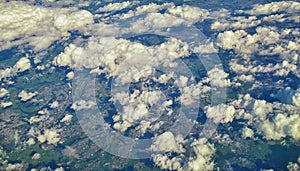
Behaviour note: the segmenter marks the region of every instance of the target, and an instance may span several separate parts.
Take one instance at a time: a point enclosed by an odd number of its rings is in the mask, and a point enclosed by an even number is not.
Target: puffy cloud
[[[55,129],[45,129],[43,132],[43,134],[39,133],[39,135],[37,137],[38,141],[42,143],[47,142],[48,144],[52,144],[56,145],[60,140],[59,136],[58,138],[59,135]]]
[[[127,92],[119,92],[113,95],[112,101],[116,104],[120,104],[121,105],[119,109],[117,114],[113,116],[114,123],[113,127],[117,130],[124,132],[131,126],[136,126],[135,130],[138,130],[141,134],[145,134],[146,129],[153,127],[159,126],[161,125],[152,125],[152,122],[156,120],[158,114],[152,115],[153,112],[159,113],[167,108],[168,106],[164,99],[163,92],[155,90],[151,91],[141,91],[137,90],[128,96]],[[161,106],[157,104],[166,104]]]
[[[271,27],[266,26],[262,27],[256,27],[256,34],[249,34],[244,30],[230,31],[226,31],[218,35],[218,39],[221,41],[217,45],[224,49],[231,50],[235,50],[236,53],[246,56],[257,53],[261,55],[267,55],[282,54],[282,57],[284,57],[284,54],[293,54],[292,51],[288,50],[285,41],[287,40],[286,36],[279,32],[276,27]],[[269,46],[275,44],[277,46]]]
[[[38,114],[43,115],[49,114],[49,110],[46,108],[44,109],[43,109],[39,111],[38,110]]]
[[[211,25],[211,29],[216,30],[225,30],[234,29],[232,30],[239,29],[244,29],[254,27],[260,24],[262,22],[254,16],[250,16],[247,18],[243,16],[233,17],[231,16],[228,20],[220,21],[216,21]]]
[[[234,59],[230,61],[230,69],[238,75],[237,77],[236,75],[235,81],[238,80],[246,81],[251,80],[255,81],[255,77],[254,79],[256,73],[270,73],[274,76],[286,76],[290,73],[293,73],[299,77],[298,71],[297,70],[297,66],[294,64],[292,64],[285,60],[284,59],[282,63],[273,64],[261,65],[256,65],[255,67],[255,62],[246,62],[244,61],[242,62],[238,60]],[[247,76],[245,74],[252,74]]]
[[[214,162],[212,161],[212,157],[215,152],[215,150],[214,145],[206,141],[208,140],[204,138],[194,141],[191,145],[191,147],[196,155],[193,159],[188,162],[188,170],[194,171],[213,170],[214,166]]]
[[[31,68],[30,60],[28,58],[24,57],[19,60],[17,62],[14,66],[13,69],[17,71],[15,72],[23,72]]]
[[[29,70],[31,68],[31,64],[29,59],[27,57],[23,57],[21,58],[17,61],[13,67],[5,68],[7,69],[0,70],[0,80],[3,79],[13,76],[17,75],[17,73],[19,73]]]
[[[264,100],[256,100],[254,101],[253,110],[254,114],[261,120],[265,120],[267,118],[267,114],[273,112],[273,105],[269,103],[268,103]]]
[[[160,65],[170,65],[170,63],[176,59],[180,58],[189,54],[188,45],[177,39],[171,38],[166,42],[160,45],[147,47],[139,43],[133,42],[123,39],[118,39],[111,37],[106,37],[104,38],[91,38],[85,48],[79,47],[73,44],[66,47],[64,52],[55,57],[53,63],[59,66],[68,66],[72,68],[79,68],[83,67],[88,68],[95,68],[99,66],[105,68],[99,73],[105,73],[109,76],[116,76],[116,82],[123,84],[138,80],[141,78],[150,76],[154,68]],[[140,60],[142,56],[144,60]]]
[[[207,117],[213,120],[213,122],[218,124],[219,123],[228,123],[233,121],[235,112],[235,108],[233,106],[229,106],[224,104],[218,104],[220,105],[212,106],[206,106],[205,108],[205,112]]]
[[[289,162],[287,166],[288,171],[298,171],[300,168],[299,164],[297,163]]]
[[[272,22],[276,22],[274,21],[279,22],[285,22],[286,20],[287,19],[283,17],[286,15],[282,14],[276,14],[274,15],[266,16],[262,18],[263,21]]]
[[[59,106],[59,102],[58,101],[54,101],[54,102],[50,104],[50,108],[52,108],[53,109],[58,107]]]
[[[40,153],[34,153],[32,157],[33,160],[37,160],[40,159],[41,155]]]
[[[7,92],[9,91],[4,88],[0,88],[0,98],[2,98],[6,96],[6,94],[7,96],[9,92]]]
[[[98,9],[96,12],[103,12],[118,11],[129,7],[138,3],[139,3],[138,1],[134,1],[130,2],[131,1],[124,1],[126,2],[116,3],[110,3],[107,5]]]
[[[34,116],[30,117],[29,122],[31,124],[37,123],[43,121],[47,120],[48,118],[49,120],[49,115],[41,115],[39,116]]]
[[[208,94],[211,90],[211,87],[204,85],[204,83],[206,80],[207,79],[202,79],[199,83],[195,84],[187,85],[187,80],[181,79],[179,80],[182,82],[175,82],[180,88],[181,94],[179,98],[180,102],[184,105],[189,106],[199,102],[199,98],[202,97],[207,96],[207,92]],[[183,78],[185,77],[181,77],[179,78]]]
[[[184,170],[196,171],[209,170],[213,170],[214,166],[214,162],[212,160],[213,154],[214,156],[215,150],[214,145],[208,142],[206,138],[194,139],[194,141],[190,141],[184,140],[181,137],[179,141],[169,132],[167,132],[161,135],[165,136],[159,140],[158,136],[152,145],[152,149],[154,145],[156,150],[166,152],[163,154],[153,154],[152,157],[153,162],[162,169],[175,170]],[[179,150],[184,143],[185,147],[191,149],[186,154],[184,150]],[[176,152],[176,150],[178,155],[176,156],[167,154],[167,152]],[[168,142],[168,138],[170,139],[171,142]],[[186,160],[187,155],[190,157]],[[185,170],[182,166],[186,166]],[[169,145],[172,147],[167,147]]]
[[[66,76],[66,78],[70,80],[73,79],[75,74],[73,73],[75,72],[69,72]]]
[[[300,89],[297,89],[297,90],[293,96],[292,97],[292,104],[298,107],[300,106]]]
[[[216,87],[227,87],[231,85],[230,80],[231,79],[227,79],[229,75],[228,73],[224,72],[224,70],[217,68],[215,68],[208,71],[208,77],[210,81],[211,86]]]
[[[12,164],[10,163],[6,166],[5,170],[10,171],[18,170],[22,170],[24,166],[22,165],[24,164],[18,163]]]
[[[152,159],[155,164],[156,165],[160,167],[161,169],[174,170],[183,171],[183,169],[181,165],[182,162],[180,158],[172,157],[174,158],[169,158],[168,156],[160,154],[159,154],[152,156]]]
[[[73,67],[74,63],[73,61],[79,58],[83,50],[83,48],[77,48],[74,44],[70,44],[69,46],[64,49],[64,53],[59,54],[54,60],[54,64],[61,66],[69,66]]]
[[[287,88],[281,89],[273,96],[283,103],[287,104],[291,104],[298,107],[300,106],[300,89],[294,90],[289,87],[285,87]]]
[[[22,90],[18,95],[18,97],[22,100],[20,101],[24,101],[24,102],[29,100],[33,98],[33,97],[37,95],[37,92],[27,92],[24,90]]]
[[[279,140],[287,136],[290,136],[296,140],[299,140],[300,138],[300,116],[298,115],[294,115],[288,116],[284,114],[279,113],[271,120],[269,119],[258,124],[259,130],[260,131],[264,134],[266,139],[271,140]]]
[[[158,29],[171,27],[178,26],[186,22],[184,19],[176,17],[172,15],[165,13],[164,14],[158,13],[150,13],[144,18],[139,19],[135,21],[134,21],[129,29],[129,31],[131,31],[137,33],[141,33],[146,32],[152,30],[156,30]]]
[[[56,168],[55,171],[64,171],[66,170],[62,167],[58,167],[60,168]]]
[[[203,21],[205,19],[209,16],[209,11],[205,9],[203,9],[196,7],[185,5],[184,6],[180,6],[169,8],[167,12],[175,16],[179,17],[183,19],[190,24],[195,23],[199,21]]]
[[[30,146],[31,145],[35,144],[35,142],[34,138],[29,138],[26,143]]]
[[[172,2],[170,3],[164,3],[160,5],[153,3],[151,3],[147,5],[139,6],[133,11],[131,10],[125,14],[121,15],[120,18],[123,19],[129,18],[135,16],[140,15],[144,13],[157,13],[161,10],[166,9],[170,9],[168,8],[174,7],[174,3]]]
[[[253,138],[254,136],[254,132],[251,128],[245,127],[242,129],[242,136],[244,139],[249,138]]]
[[[172,152],[181,153],[185,152],[185,150],[182,145],[184,142],[183,138],[179,136],[180,137],[174,137],[173,133],[171,132],[164,132],[164,133],[156,137],[155,138],[150,148],[151,151],[158,152]]]
[[[1,102],[1,107],[3,108],[7,108],[13,105],[13,103],[11,102]]]
[[[71,107],[73,110],[80,110],[89,109],[95,106],[96,104],[97,106],[96,102],[92,101],[80,100],[75,102],[74,102]]]
[[[59,39],[63,36],[67,36],[67,31],[74,30],[79,30],[87,24],[93,23],[93,18],[92,14],[87,11],[83,10],[79,11],[71,8],[70,9],[64,8],[47,8],[39,6],[34,5],[28,5],[27,3],[19,1],[12,2],[0,3],[0,15],[1,21],[0,28],[0,32],[5,33],[0,36],[0,41],[3,46],[0,48],[1,50],[9,48],[13,46],[22,44],[23,43],[29,42],[29,45],[34,46],[34,50],[40,50],[46,48],[53,42]],[[16,40],[17,38],[21,38],[20,40]]]
[[[70,122],[72,120],[73,116],[74,115],[68,114],[67,114],[59,121],[62,122]]]
[[[299,2],[291,1],[281,1],[279,2],[273,2],[266,4],[258,4],[254,5],[253,9],[246,11],[245,12],[245,13],[253,15],[267,15],[269,14],[282,12],[291,13],[299,12],[300,10],[300,4]]]
[[[300,126],[300,117],[298,113],[298,107],[288,104],[284,104],[276,102],[272,103],[267,102],[264,100],[257,100],[253,98],[248,95],[246,95],[238,98],[240,99],[230,104],[237,108],[244,109],[239,111],[242,113],[238,114],[244,119],[248,120],[248,124],[258,133],[264,136],[265,139],[270,140],[279,140],[287,137],[291,137],[295,140],[299,140],[300,138],[299,130]]]

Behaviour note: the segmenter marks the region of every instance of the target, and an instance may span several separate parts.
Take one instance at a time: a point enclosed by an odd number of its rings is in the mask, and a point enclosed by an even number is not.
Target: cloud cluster
[[[20,163],[16,163],[12,164],[13,163],[8,163],[5,169],[5,170],[10,171],[18,170],[22,170],[24,166],[22,166],[24,165]]]
[[[212,156],[213,156],[215,152],[215,148],[214,145],[206,141],[208,140],[204,138],[202,138],[195,141],[191,144],[191,147],[196,155],[193,159],[188,162],[188,170],[195,171],[201,171],[205,170],[209,171],[214,169],[214,161],[212,160]]]
[[[300,3],[295,1],[281,1],[277,2],[273,2],[266,4],[255,4],[251,10],[243,11],[244,13],[254,15],[268,15],[270,14],[283,12],[288,13],[295,13],[300,11]]]
[[[287,166],[287,169],[290,171],[298,171],[300,168],[300,158],[299,156],[297,162],[293,163],[294,162],[289,162]]]
[[[252,16],[246,17],[242,16],[234,17],[231,16],[225,19],[215,21],[211,26],[211,29],[214,30],[222,31],[227,30],[231,30],[244,29],[253,27],[258,26],[261,22],[261,20],[257,19],[257,17],[256,16]]]
[[[171,38],[166,42],[160,45],[147,47],[139,43],[133,42],[123,39],[118,39],[111,37],[98,38],[100,39],[92,38],[90,39],[86,47],[77,47],[76,45],[72,44],[65,48],[64,52],[55,57],[53,63],[58,66],[68,66],[72,68],[79,68],[83,67],[88,68],[95,68],[100,66],[104,68],[100,73],[105,73],[109,76],[116,76],[116,81],[122,84],[128,83],[132,81],[136,81],[141,78],[150,76],[154,67],[158,67],[160,65],[169,65],[174,60],[189,54],[188,45],[175,38]]]
[[[119,92],[114,95],[112,101],[114,101],[114,104],[120,104],[119,110],[117,114],[113,116],[114,123],[113,127],[117,130],[124,132],[131,126],[136,126],[136,130],[138,130],[141,134],[145,133],[147,129],[157,129],[157,127],[161,126],[162,122],[154,123],[158,118],[159,114],[163,111],[169,106],[170,102],[165,100],[164,101],[164,97],[163,92],[158,90],[146,91],[141,91],[137,90],[128,96],[127,92]]]
[[[44,132],[43,133],[39,133],[37,137],[36,137],[39,142],[42,143],[47,142],[48,144],[52,144],[56,145],[60,140],[59,136],[58,138],[59,134],[58,135],[57,130],[53,129],[46,129],[42,131]]]
[[[213,144],[209,143],[206,138],[195,139],[192,142],[185,140],[181,137],[176,137],[170,132],[165,132],[165,133],[156,138],[153,143],[151,147],[154,151],[164,152],[163,154],[159,153],[157,154],[153,154],[152,159],[155,164],[156,165],[163,169],[174,170],[186,170],[193,171],[214,170],[214,162],[212,158],[215,153],[215,148]],[[190,149],[188,153],[185,153],[186,151],[183,146]],[[172,156],[170,152],[177,153],[177,156]]]
[[[192,106],[197,103],[200,96],[207,97],[212,88],[226,88],[232,86],[242,86],[241,82],[256,82],[256,76],[261,73],[270,73],[274,76],[287,76],[291,73],[297,74],[297,68],[300,46],[298,28],[276,28],[274,22],[293,21],[300,20],[293,13],[299,11],[299,3],[290,1],[274,2],[263,5],[255,5],[251,10],[239,11],[233,17],[227,10],[211,11],[186,5],[176,6],[172,3],[166,3],[159,5],[151,3],[126,12],[114,13],[138,4],[138,2],[111,3],[97,10],[101,14],[93,15],[87,11],[74,8],[50,8],[28,5],[23,2],[0,3],[0,18],[4,19],[0,26],[0,32],[8,33],[0,36],[1,50],[28,42],[37,51],[47,48],[53,41],[70,36],[68,31],[77,30],[89,36],[88,40],[77,39],[73,43],[66,46],[63,52],[56,56],[53,60],[53,65],[77,69],[88,68],[93,73],[104,74],[108,77],[115,77],[115,82],[120,86],[135,82],[139,82],[152,76],[156,73],[156,67],[165,66],[172,68],[176,65],[176,60],[191,54],[188,44],[175,38],[168,38],[166,42],[153,46],[148,46],[122,38],[121,34],[133,32],[137,34],[150,32],[162,29],[170,30],[172,26],[192,25],[210,18],[213,22],[211,29],[220,33],[216,34],[219,41],[216,45],[212,43],[192,47],[194,53],[219,53],[217,47],[226,50],[232,51],[244,58],[240,59],[232,58],[229,63],[231,71],[227,73],[219,68],[214,68],[209,71],[207,77],[194,84],[187,84],[194,79],[182,76],[174,83],[179,87],[181,94],[177,100],[183,105]],[[262,134],[267,140],[278,140],[289,136],[296,140],[300,140],[299,127],[300,120],[299,115],[295,110],[300,106],[300,94],[298,90],[285,89],[282,93],[275,96],[281,98],[281,103],[276,102],[270,103],[263,99],[254,99],[249,94],[240,95],[238,99],[229,104],[211,105],[204,107],[206,116],[215,123],[230,123],[236,118],[245,120],[246,124],[241,131],[242,138],[254,138],[256,133]],[[142,135],[149,130],[159,130],[165,121],[156,121],[160,112],[165,110],[169,118],[173,114],[171,107],[175,101],[165,99],[162,91],[154,89],[143,89],[129,93],[121,91],[115,94],[111,100],[120,108],[113,117],[113,128],[123,133],[132,127]],[[204,138],[190,142],[168,131],[158,136],[156,134],[150,150],[159,153],[152,156],[155,164],[163,169],[176,170],[213,170],[214,164],[212,157],[215,152],[215,147]],[[37,133],[26,143],[31,144],[35,143],[35,138],[42,143],[57,144],[60,140],[59,135],[55,129],[46,129]],[[30,60],[24,56],[14,66],[0,71],[0,79],[12,76],[19,72],[24,72],[31,68]],[[81,100],[73,103],[71,108],[75,110],[82,110],[94,107],[96,102]],[[274,63],[262,64],[256,59],[257,55],[264,56],[280,55],[280,59]],[[140,17],[135,18],[128,27],[123,28],[122,23],[109,23],[108,19],[125,20],[143,13]],[[164,73],[154,80],[165,85],[176,73]],[[37,94],[23,91],[19,95],[22,101],[28,101]],[[29,123],[37,123],[49,117],[44,115],[30,117]],[[66,114],[59,122],[68,122],[72,121],[72,115]],[[0,99],[8,95],[6,89],[0,89]],[[66,77],[70,80],[74,78],[74,72],[69,72]],[[50,108],[58,108],[58,102],[50,103]],[[101,23],[93,23],[93,18],[100,18]],[[0,103],[6,107],[12,104]],[[247,16],[238,16],[246,12]],[[228,77],[234,75],[234,80]],[[174,157],[174,153],[179,155]],[[187,168],[183,168],[184,163]]]
[[[300,116],[298,113],[298,107],[290,104],[284,104],[276,102],[272,103],[267,102],[264,100],[257,100],[253,98],[249,95],[242,96],[237,100],[231,103],[232,105],[239,109],[237,110],[239,117],[247,120],[247,124],[254,128],[256,132],[263,135],[265,139],[270,140],[279,140],[288,137],[290,137],[297,141],[300,140],[300,130],[299,132],[300,124]],[[246,132],[243,132],[244,137],[248,137]],[[250,135],[253,135],[251,130],[243,130],[246,131],[251,132]]]
[[[96,12],[105,12],[118,11],[129,7],[138,3],[139,3],[138,1],[134,1],[130,2],[131,1],[124,1],[126,2],[116,3],[110,3],[107,5],[98,9]]]
[[[41,50],[47,48],[50,44],[56,40],[58,40],[62,37],[68,35],[67,31],[76,30],[81,30],[85,25],[93,23],[93,17],[91,13],[87,11],[83,10],[80,11],[73,8],[47,8],[39,6],[34,5],[28,5],[27,3],[19,1],[17,2],[11,1],[13,2],[6,2],[0,3],[0,17],[2,21],[0,25],[0,32],[4,33],[6,34],[1,34],[0,39],[1,45],[0,50],[8,49],[8,48],[28,42],[30,46],[33,46],[35,51]]]
[[[31,64],[29,59],[27,57],[23,57],[21,58],[17,61],[13,67],[11,67],[4,69],[0,70],[0,80],[5,79],[9,77],[11,77],[28,70],[31,68]]]
[[[160,154],[158,154],[153,156],[152,155],[152,159],[154,163],[162,169],[173,170],[183,171],[182,164],[182,159],[180,158],[175,157],[171,158],[168,157],[168,156]]]

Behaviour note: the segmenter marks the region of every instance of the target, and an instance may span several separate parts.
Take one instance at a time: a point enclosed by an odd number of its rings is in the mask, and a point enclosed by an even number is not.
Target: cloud
[[[180,158],[176,158],[176,157],[169,158],[168,156],[160,154],[156,154],[158,155],[153,155],[152,158],[153,162],[162,169],[173,170],[183,171],[183,169],[181,165],[182,161]]]
[[[133,42],[123,39],[118,39],[111,37],[98,38],[100,39],[93,38],[89,39],[86,47],[78,47],[71,43],[63,52],[54,58],[53,63],[58,66],[68,66],[72,68],[95,68],[100,66],[104,68],[101,73],[107,73],[107,76],[116,76],[116,81],[125,84],[130,82],[139,80],[141,78],[150,76],[154,68],[160,65],[170,65],[170,63],[176,59],[183,57],[189,54],[188,48],[187,44],[175,38],[171,38],[166,42],[160,45],[147,47],[139,43]],[[142,56],[143,60],[140,60]]]
[[[250,16],[248,17],[240,16],[236,17],[230,16],[228,18],[216,21],[211,25],[211,29],[213,30],[222,31],[227,30],[231,30],[244,29],[258,26],[261,22],[262,21],[256,18],[258,17],[254,16]]]
[[[289,162],[286,168],[290,171],[298,171],[300,168],[300,157],[299,155],[297,162],[293,163],[294,162]]]
[[[242,138],[246,139],[247,138],[253,138],[254,136],[254,132],[251,128],[247,127],[244,127],[242,130]]]
[[[288,104],[284,104],[276,102],[270,103],[263,100],[257,100],[253,98],[248,95],[239,97],[239,99],[231,103],[234,107],[241,109],[241,108],[245,110],[240,110],[241,113],[239,114],[242,118],[247,120],[247,124],[253,128],[258,133],[264,136],[265,139],[270,140],[278,140],[283,139],[287,137],[290,137],[297,141],[300,139],[300,130],[299,132],[300,124],[300,117],[298,113],[298,107]]]
[[[82,100],[78,100],[80,101],[73,102],[73,103],[71,107],[71,109],[76,110],[80,110],[89,109],[95,106],[96,104],[97,106],[96,102],[89,100],[90,101]]]
[[[120,104],[121,105],[117,114],[113,116],[114,123],[113,127],[117,130],[124,132],[131,126],[136,126],[135,129],[139,131],[141,134],[145,134],[146,129],[153,129],[152,127],[160,126],[162,124],[156,125],[151,123],[156,120],[158,116],[153,116],[153,112],[159,113],[160,112],[168,107],[169,105],[161,106],[157,104],[164,104],[164,97],[162,92],[157,90],[147,91],[141,91],[137,90],[128,96],[127,92],[119,92],[113,95],[112,101],[116,104]]]
[[[60,168],[56,168],[55,171],[64,171],[66,170],[62,167],[58,167]]]
[[[1,102],[1,105],[0,106],[3,108],[7,108],[13,105],[13,103],[11,102]]]
[[[208,140],[204,138],[194,141],[191,145],[191,147],[196,155],[193,159],[188,162],[188,170],[195,171],[201,171],[205,170],[210,171],[208,170],[213,170],[214,166],[214,162],[212,161],[212,157],[215,152],[215,148],[214,145],[206,141]]]
[[[2,98],[8,95],[8,93],[9,93],[7,89],[3,88],[0,88],[0,98]]]
[[[184,141],[182,137],[174,137],[173,133],[171,132],[164,132],[164,133],[156,137],[155,138],[150,148],[151,151],[158,152],[170,152],[181,153],[185,152],[185,148],[184,150],[182,143],[183,145]]]
[[[53,109],[57,108],[59,106],[59,102],[58,101],[54,101],[54,102],[50,104],[50,108]]]
[[[207,72],[209,80],[212,87],[227,87],[231,85],[230,80],[231,79],[227,79],[229,75],[228,73],[224,72],[224,70],[217,68],[214,68]]]
[[[67,114],[59,121],[62,122],[70,122],[72,120],[73,116],[74,115],[68,114]]]
[[[300,11],[300,4],[299,2],[291,1],[281,1],[279,2],[273,2],[266,4],[258,4],[254,5],[252,9],[250,10],[245,11],[245,13],[253,15],[267,15],[269,14],[282,12],[289,13],[295,13]]]
[[[139,19],[137,20],[132,23],[130,28],[128,31],[139,33],[147,32],[151,30],[156,30],[158,29],[171,27],[178,26],[186,22],[184,19],[165,13],[164,14],[158,13],[148,13],[145,18]]]
[[[12,164],[11,163],[7,164],[7,165],[5,169],[5,170],[10,171],[18,170],[22,170],[24,166],[22,166],[24,165],[20,163],[16,163]]]
[[[56,145],[60,140],[59,136],[58,138],[59,134],[58,135],[57,130],[53,129],[44,129],[42,135],[40,132],[37,137],[38,141],[42,143],[47,142],[48,144],[52,144]]]
[[[160,5],[154,3],[150,3],[147,5],[138,6],[135,10],[131,10],[125,14],[122,14],[120,17],[120,19],[126,19],[131,17],[140,15],[146,13],[157,13],[162,10],[165,9],[170,9],[168,8],[174,7],[174,3],[172,2],[168,3],[164,3]]]
[[[21,73],[30,69],[31,68],[31,64],[29,59],[27,57],[23,57],[21,58],[17,61],[13,67],[5,68],[7,69],[0,70],[0,80],[3,79],[17,75],[19,73]]]
[[[98,9],[96,12],[105,12],[118,11],[122,10],[131,6],[139,3],[139,1],[135,1],[129,2],[131,1],[124,1],[126,2],[116,3],[110,3],[107,5]]]
[[[67,79],[72,80],[73,79],[75,75],[74,72],[69,72],[66,76]]]
[[[34,153],[34,155],[32,157],[33,160],[39,160],[41,156],[40,153]]]
[[[38,92],[27,92],[24,90],[22,90],[18,95],[18,96],[21,100],[21,101],[25,102],[31,99],[38,94],[36,93]]]
[[[267,120],[262,122],[258,124],[259,132],[260,130],[267,140],[280,140],[281,138],[285,138],[286,136],[290,136],[296,140],[300,140],[300,133],[299,129],[300,125],[300,116],[298,115],[294,115],[288,116],[285,114],[278,113],[275,117],[271,119],[267,119]]]
[[[218,53],[218,50],[215,48],[213,43],[212,42],[208,44],[203,44],[202,46],[202,44],[197,47],[194,48],[193,52],[198,53],[209,53],[207,54],[212,53]]]
[[[228,123],[233,121],[235,112],[235,108],[233,106],[229,106],[225,104],[220,104],[216,106],[207,106],[205,107],[205,111],[207,118],[208,118],[212,119],[214,123],[218,124],[219,123]]]
[[[68,36],[68,31],[75,30],[81,30],[85,25],[93,23],[93,17],[91,13],[87,11],[83,10],[80,11],[73,8],[47,8],[39,6],[33,5],[28,5],[27,3],[19,1],[14,2],[10,2],[0,3],[0,17],[2,21],[0,25],[0,32],[4,33],[6,34],[1,34],[0,39],[1,44],[0,50],[8,49],[13,46],[20,45],[28,42],[30,46],[33,46],[34,50],[38,51],[46,48],[53,42],[60,39],[61,37]]]
[[[169,13],[177,17],[179,17],[183,19],[188,23],[191,24],[195,23],[199,21],[203,21],[204,19],[208,18],[209,14],[209,11],[205,9],[203,9],[196,7],[185,5],[181,6],[178,6],[169,8],[167,11]]]

